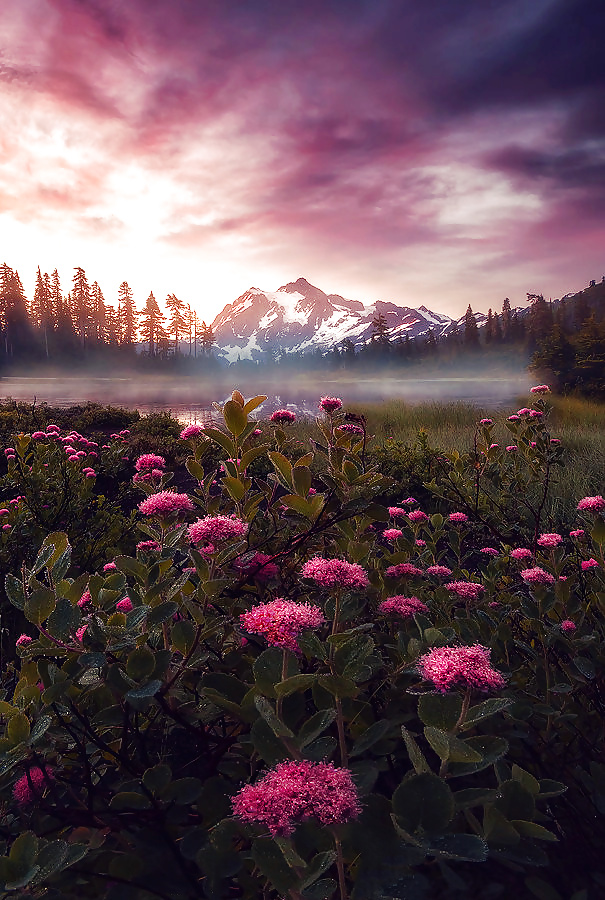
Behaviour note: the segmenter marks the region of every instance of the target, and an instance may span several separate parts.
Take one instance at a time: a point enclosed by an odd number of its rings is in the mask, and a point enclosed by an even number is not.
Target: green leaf
[[[454,793],[454,799],[456,804],[456,808],[460,810],[467,809],[478,806],[482,806],[488,803],[493,803],[497,798],[497,790],[485,788],[468,788]]]
[[[303,891],[316,881],[336,860],[336,853],[333,851],[326,851],[317,854],[311,861],[303,878],[299,885],[299,889]]]
[[[46,715],[41,715],[36,721],[30,733],[29,740],[30,745],[35,744],[45,733],[53,722],[52,716]]]
[[[539,798],[545,798],[554,797],[563,793],[567,790],[567,786],[560,782],[549,779],[540,779],[539,784]]]
[[[222,483],[233,500],[237,502],[242,500],[246,492],[246,488],[242,481],[237,478],[230,475],[225,475],[222,479]]]
[[[525,789],[531,793],[534,796],[538,795],[540,791],[540,782],[531,774],[514,763],[511,770],[512,778],[521,783]]]
[[[426,851],[431,855],[443,859],[451,859],[460,861],[483,862],[488,858],[488,846],[480,837],[468,834],[447,834],[433,839]]]
[[[233,400],[229,400],[224,404],[223,413],[225,423],[230,432],[236,437],[242,434],[247,424],[247,415],[243,407],[237,402]]]
[[[433,693],[428,693],[420,696],[418,704],[418,714],[423,724],[447,731],[453,730],[457,723],[462,709],[462,698],[456,693],[439,694]]]
[[[298,880],[296,873],[290,868],[277,844],[271,838],[256,838],[252,844],[251,855],[254,862],[263,875],[269,880],[281,896],[287,896]]]
[[[462,727],[463,730],[469,729],[482,719],[488,717],[506,709],[511,706],[513,702],[512,698],[501,697],[503,698],[491,698],[481,703],[470,708],[465,719],[464,725]]]
[[[133,707],[139,711],[143,711],[149,707],[153,698],[158,692],[162,686],[162,681],[158,679],[154,679],[142,686],[130,689],[124,694],[125,698]]]
[[[204,434],[222,447],[227,453],[230,458],[235,458],[235,444],[229,436],[217,428],[210,426],[208,426],[203,429]]]
[[[485,837],[490,843],[494,843],[498,845],[513,846],[519,843],[520,835],[516,829],[496,807],[486,807],[483,819],[483,828]]]
[[[109,804],[110,809],[117,810],[124,810],[131,809],[135,810],[148,809],[151,807],[151,801],[145,795],[132,791],[116,793],[112,798]]]
[[[339,675],[319,675],[317,682],[319,685],[337,698],[354,697],[360,692],[353,680]]]
[[[259,655],[252,666],[256,684],[259,690],[268,697],[275,698],[276,694],[275,686],[282,681],[282,663],[283,651],[276,648],[269,648]],[[286,674],[290,677],[299,673],[298,665],[293,654],[289,654]]]
[[[56,551],[54,545],[50,544],[45,545],[43,544],[39,551],[31,570],[32,574],[38,574],[47,564]]]
[[[401,726],[402,737],[403,737],[408,755],[416,773],[430,773],[431,769],[415,739],[405,726]]]
[[[300,497],[305,498],[307,497],[312,483],[312,476],[311,471],[307,466],[296,464],[292,471],[294,488],[296,492]]]
[[[426,831],[433,832],[445,829],[453,817],[455,810],[454,797],[446,782],[437,775],[430,773],[412,774],[404,780],[395,791],[392,799],[393,811],[406,831],[413,833],[420,828]]]
[[[522,820],[512,819],[511,823],[518,832],[523,836],[538,840],[550,842],[557,842],[558,838],[552,832],[535,822]]]
[[[199,481],[203,481],[204,477],[204,470],[201,464],[193,457],[188,457],[185,463],[187,471],[191,474],[193,478]]]
[[[178,604],[173,601],[166,601],[152,608],[147,617],[147,624],[149,628],[165,622],[172,618],[179,608]]]
[[[196,802],[199,798],[203,789],[203,784],[200,779],[192,777],[184,777],[171,782],[161,793],[161,799],[167,802],[173,802],[179,805],[188,805]]]
[[[126,671],[129,677],[138,681],[150,676],[154,670],[155,666],[155,654],[146,646],[142,646],[137,648],[130,653],[127,659],[126,666]]]
[[[278,717],[270,702],[264,696],[257,695],[254,701],[257,709],[262,717],[267,723],[273,732],[277,737],[283,737],[294,738],[294,734]]]
[[[264,395],[257,395],[246,402],[243,409],[246,414],[250,413],[264,402],[268,397]]]
[[[471,748],[481,756],[481,761],[475,762],[452,762],[450,766],[449,773],[450,778],[469,774],[480,771],[490,766],[507,753],[509,744],[505,739],[499,737],[483,736],[472,737],[465,741],[466,746]]]
[[[27,741],[30,735],[30,723],[28,718],[24,713],[19,713],[10,717],[7,724],[7,735],[13,745]]]
[[[78,607],[74,607],[68,599],[64,598],[58,598],[55,608],[48,619],[47,629],[53,636],[63,640],[67,640],[71,634],[75,632],[80,625],[81,621],[81,616]]]
[[[67,550],[69,546],[68,535],[63,532],[52,532],[46,536],[42,544],[42,548],[52,546],[53,550],[47,562],[48,568],[52,568],[56,564],[59,559]]]
[[[453,762],[466,763],[479,763],[483,757],[466,742],[461,740],[450,734],[432,726],[427,726],[424,730],[425,737],[433,749],[442,760],[449,760]]]
[[[332,709],[325,709],[316,713],[307,720],[301,728],[297,736],[297,743],[301,750],[311,743],[327,728],[336,720],[336,712]]]
[[[313,501],[306,500],[296,494],[287,494],[280,498],[279,502],[303,516],[311,521],[314,519],[315,511]]]
[[[286,697],[296,692],[303,691],[311,688],[316,680],[317,676],[313,674],[297,674],[275,685],[275,692],[278,697]]]
[[[271,461],[278,476],[284,485],[286,487],[292,489],[293,485],[292,466],[289,460],[282,454],[276,451],[268,451],[268,456]]]
[[[131,575],[135,577],[140,584],[145,584],[148,576],[148,571],[146,566],[140,561],[134,558],[126,556],[117,556],[115,559],[115,563],[118,569],[123,573],[127,575]]]
[[[263,761],[270,766],[286,759],[291,759],[291,755],[287,750],[279,739],[275,735],[265,720],[259,717],[253,724],[250,733],[250,739],[255,750]]]
[[[355,742],[349,754],[350,758],[360,755],[364,753],[382,739],[388,733],[392,726],[391,721],[382,719],[369,726],[360,736]]]
[[[185,657],[193,645],[197,634],[197,629],[193,622],[187,619],[183,619],[172,625],[170,633],[171,645]]]
[[[56,601],[54,592],[47,588],[43,587],[36,590],[25,600],[24,609],[25,617],[34,624],[39,625],[43,623],[53,611],[55,607]]]
[[[17,837],[12,846],[9,855],[9,859],[14,868],[16,878],[22,878],[24,874],[29,872],[35,864],[39,844],[37,836],[32,831],[26,831]]]
[[[25,596],[21,580],[9,573],[5,578],[5,590],[9,600],[17,609],[23,611],[25,602]]]
[[[165,764],[160,764],[146,770],[143,775],[142,780],[145,787],[155,795],[159,794],[163,790],[167,787],[171,780],[172,776],[172,772],[169,766]]]
[[[501,783],[498,790],[499,796],[494,805],[508,820],[519,819],[532,820],[535,812],[535,803],[533,794],[526,790],[519,780],[510,779]]]

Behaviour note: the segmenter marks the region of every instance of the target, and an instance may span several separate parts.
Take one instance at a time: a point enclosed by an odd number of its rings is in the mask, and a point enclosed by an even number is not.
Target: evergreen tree
[[[597,322],[593,313],[577,334],[574,342],[575,346],[575,366],[578,385],[583,392],[601,396],[605,395],[605,324]]]
[[[168,333],[174,337],[175,349],[175,353],[179,353],[179,338],[186,336],[188,325],[186,315],[186,307],[183,301],[179,300],[174,294],[169,294],[166,299],[165,304],[169,311]]]
[[[99,284],[95,281],[91,287],[92,330],[92,334],[97,343],[103,343],[106,341],[107,323],[105,300]]]
[[[494,320],[492,310],[493,309],[489,308],[485,328],[484,336],[485,344],[488,345],[492,343],[494,339]]]
[[[165,317],[158,305],[153,292],[149,293],[142,315],[141,326],[141,340],[148,344],[148,355],[153,358],[156,354],[158,346],[161,340],[167,341],[167,336],[164,327]]]
[[[105,309],[106,325],[106,343],[111,347],[116,347],[120,344],[121,338],[121,331],[119,314],[119,310],[112,306],[107,305]]]
[[[469,304],[465,315],[464,332],[464,342],[466,347],[470,349],[475,348],[479,346],[479,335],[478,328],[475,317]]]
[[[571,386],[575,364],[575,351],[573,346],[566,336],[564,330],[555,322],[550,332],[541,342],[532,359],[532,368],[536,369],[547,370],[556,378],[560,387]]]
[[[48,273],[42,276],[39,266],[37,270],[36,282],[33,299],[31,307],[31,316],[32,324],[36,326],[41,332],[45,354],[48,359],[50,354],[49,349],[49,336],[53,330],[53,317],[52,290]]]
[[[506,297],[503,303],[501,317],[501,325],[503,340],[508,342],[511,338],[511,334],[512,312],[509,298]]]
[[[32,339],[32,330],[27,307],[27,301],[19,275],[5,263],[0,268],[0,321],[2,325],[5,353],[7,357],[21,356],[27,350],[31,351]]]
[[[550,333],[553,323],[552,310],[550,305],[545,299],[543,295],[539,295],[528,293],[527,298],[531,305],[529,313],[527,334],[530,347],[535,347]]]
[[[73,279],[73,287],[70,295],[71,303],[71,315],[75,330],[79,338],[81,346],[84,348],[88,340],[90,327],[91,315],[91,302],[90,289],[84,268],[76,267]]]
[[[137,321],[138,313],[134,303],[132,291],[126,281],[120,284],[118,291],[118,312],[120,331],[120,343],[126,347],[130,347],[135,343],[137,335]]]
[[[212,353],[212,349],[215,342],[214,334],[210,325],[207,326],[205,322],[202,322],[200,337],[200,342],[201,350],[204,356],[210,356]],[[274,355],[272,355],[271,361],[274,362]]]
[[[496,312],[493,319],[493,344],[502,344],[503,336],[501,327],[500,318]]]
[[[383,313],[379,313],[372,319],[372,328],[370,340],[372,344],[385,348],[390,347],[390,333],[386,318]]]

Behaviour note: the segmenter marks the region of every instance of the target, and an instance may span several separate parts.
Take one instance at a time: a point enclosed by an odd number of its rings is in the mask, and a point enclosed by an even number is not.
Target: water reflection
[[[318,399],[324,395],[337,395],[348,404],[398,399],[411,403],[430,401],[463,401],[490,408],[513,405],[518,397],[527,393],[529,385],[528,377],[523,373],[508,376],[462,375],[455,377],[406,378],[390,376],[351,378],[280,378],[275,381],[268,377],[238,385],[246,397],[265,392],[269,398],[256,412],[257,417],[269,416],[277,408],[289,408],[303,416],[316,416]],[[224,376],[210,380],[191,377],[128,376],[122,377],[74,377],[59,375],[42,377],[8,376],[0,378],[0,397],[65,407],[89,401],[137,409],[142,413],[169,411],[177,419],[187,424],[208,422],[217,416],[211,405],[216,401],[222,402],[229,397],[236,378]]]

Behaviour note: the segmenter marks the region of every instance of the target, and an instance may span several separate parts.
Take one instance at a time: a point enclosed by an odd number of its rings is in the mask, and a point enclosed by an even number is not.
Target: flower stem
[[[331,829],[334,839],[336,854],[336,862],[338,874],[339,890],[339,896],[340,900],[347,900],[348,896],[347,892],[341,841],[335,829]]]

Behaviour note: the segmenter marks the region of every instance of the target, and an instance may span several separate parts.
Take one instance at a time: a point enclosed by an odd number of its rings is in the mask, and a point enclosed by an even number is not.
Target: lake
[[[307,374],[257,377],[222,375],[211,380],[188,376],[158,376],[139,373],[121,377],[102,377],[97,375],[5,376],[0,378],[0,398],[65,407],[90,401],[136,409],[145,414],[167,410],[182,423],[209,421],[213,417],[212,402],[226,400],[235,386],[248,398],[259,393],[268,394],[268,399],[259,410],[261,415],[268,415],[276,409],[286,407],[308,416],[316,416],[318,399],[324,395],[340,396],[345,404],[399,399],[411,403],[431,401],[461,401],[492,409],[514,405],[519,397],[527,393],[531,382],[526,373],[461,375],[454,377],[397,377],[390,375],[353,378],[346,373],[318,378]]]

